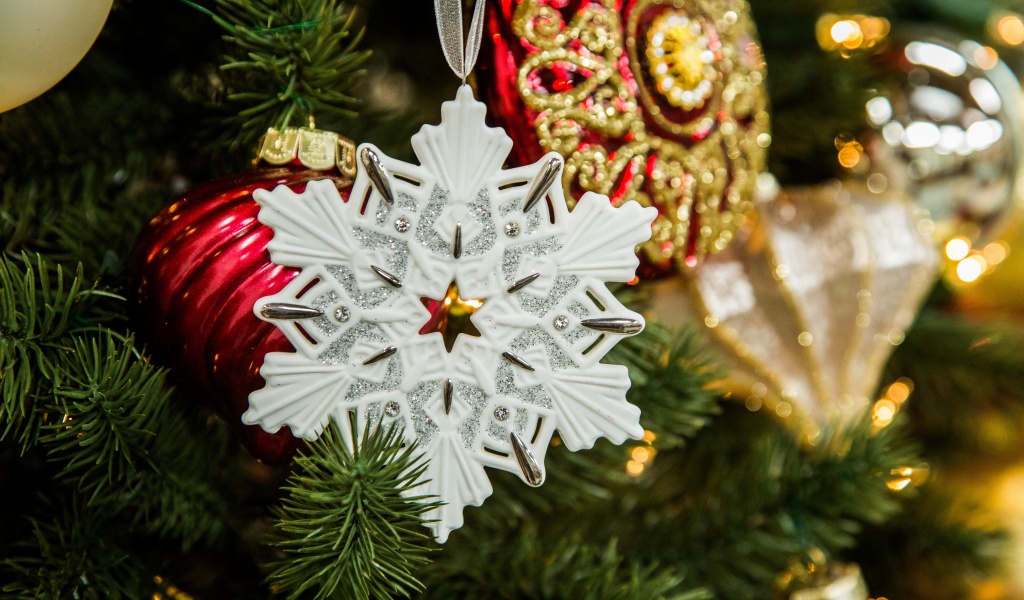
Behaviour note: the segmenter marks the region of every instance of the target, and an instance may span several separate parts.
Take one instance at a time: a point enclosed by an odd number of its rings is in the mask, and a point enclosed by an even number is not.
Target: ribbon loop
[[[485,0],[477,0],[470,25],[468,41],[464,39],[463,29],[462,0],[434,0],[437,25],[443,51],[448,64],[454,73],[465,83],[468,73],[473,69],[479,53],[483,31],[483,19]]]

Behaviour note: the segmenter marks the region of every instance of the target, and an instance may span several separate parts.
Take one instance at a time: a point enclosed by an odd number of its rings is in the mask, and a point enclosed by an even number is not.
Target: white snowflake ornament
[[[630,201],[615,209],[606,197],[587,193],[570,213],[560,187],[562,159],[553,152],[531,166],[502,170],[513,143],[502,130],[485,126],[485,107],[462,85],[455,101],[443,103],[441,126],[425,126],[411,141],[420,166],[391,159],[370,144],[359,147],[360,166],[347,203],[330,181],[311,182],[300,195],[283,186],[253,194],[261,206],[259,220],[275,230],[269,249],[274,263],[303,269],[280,293],[258,300],[253,311],[281,329],[297,351],[268,354],[260,371],[267,386],[252,393],[243,421],[274,432],[286,425],[297,436],[313,441],[333,418],[347,437],[370,426],[400,424],[430,462],[416,493],[436,496],[446,504],[426,515],[440,543],[463,522],[463,507],[480,504],[493,492],[484,467],[511,471],[534,487],[544,481],[544,454],[556,429],[569,450],[589,449],[600,436],[617,443],[642,437],[638,409],[624,399],[630,384],[626,367],[599,362],[621,336],[641,332],[645,321],[614,298],[604,284],[632,280],[638,263],[633,248],[647,239],[657,211]],[[477,308],[454,341],[428,326],[433,317],[426,304],[445,311],[453,301]]]

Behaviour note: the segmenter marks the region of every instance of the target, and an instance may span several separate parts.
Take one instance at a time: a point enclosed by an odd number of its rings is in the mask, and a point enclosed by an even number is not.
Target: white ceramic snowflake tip
[[[252,393],[244,421],[273,432],[287,425],[299,437],[314,440],[332,419],[361,432],[366,424],[402,424],[407,441],[416,441],[430,462],[416,493],[436,496],[446,504],[427,515],[439,542],[463,523],[463,507],[481,504],[492,492],[485,466],[513,472],[532,486],[544,482],[544,454],[556,429],[569,450],[589,449],[600,436],[617,443],[642,437],[638,409],[624,399],[630,384],[626,367],[599,363],[620,337],[641,331],[643,318],[624,307],[604,284],[631,280],[638,265],[633,248],[647,239],[657,211],[629,201],[616,209],[606,197],[587,193],[570,214],[560,186],[562,159],[552,153],[533,165],[507,170],[501,168],[513,145],[503,130],[485,127],[485,108],[464,85],[453,102],[443,104],[441,126],[425,126],[411,141],[421,165],[396,161],[369,144],[359,147],[359,172],[346,203],[330,181],[311,182],[301,195],[284,188],[256,192],[260,221],[275,229],[269,248],[274,263],[303,269],[280,293],[258,300],[253,311],[280,327],[297,352],[268,354],[261,370],[267,386]],[[434,320],[427,304],[444,311],[452,302],[474,307],[469,323],[453,341],[429,326]]]

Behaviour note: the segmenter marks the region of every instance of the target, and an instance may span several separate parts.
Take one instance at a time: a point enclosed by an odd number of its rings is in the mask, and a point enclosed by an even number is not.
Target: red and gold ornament
[[[207,400],[235,430],[254,456],[272,463],[287,462],[301,443],[285,428],[271,435],[260,427],[244,425],[239,417],[247,410],[249,393],[265,385],[258,370],[268,352],[290,352],[291,345],[274,325],[258,319],[251,310],[257,299],[277,292],[295,277],[299,270],[272,264],[266,247],[274,232],[256,219],[260,208],[251,195],[256,190],[285,185],[300,193],[309,181],[330,178],[346,200],[355,171],[354,143],[334,133],[308,128],[271,129],[261,145],[257,169],[204,184],[175,199],[151,220],[138,236],[132,262],[130,291],[133,327],[160,361],[178,368],[185,386]]]
[[[763,59],[745,0],[504,0],[489,5],[483,63],[478,71],[477,85],[495,118],[515,140],[514,158],[522,165],[539,159],[545,152],[556,151],[566,158],[563,183],[576,199],[588,190],[608,195],[615,204],[633,199],[660,210],[651,241],[642,245],[643,275],[664,274],[673,266],[693,267],[707,255],[723,250],[749,215],[756,176],[764,170],[769,137]]]

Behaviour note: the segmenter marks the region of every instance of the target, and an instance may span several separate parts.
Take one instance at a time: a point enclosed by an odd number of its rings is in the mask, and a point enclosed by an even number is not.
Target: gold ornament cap
[[[355,152],[357,147],[354,142],[336,133],[309,127],[288,127],[284,128],[269,128],[261,140],[254,165],[262,161],[272,165],[285,165],[297,161],[305,167],[316,170],[328,170],[336,168],[345,177],[354,178],[356,174]]]

